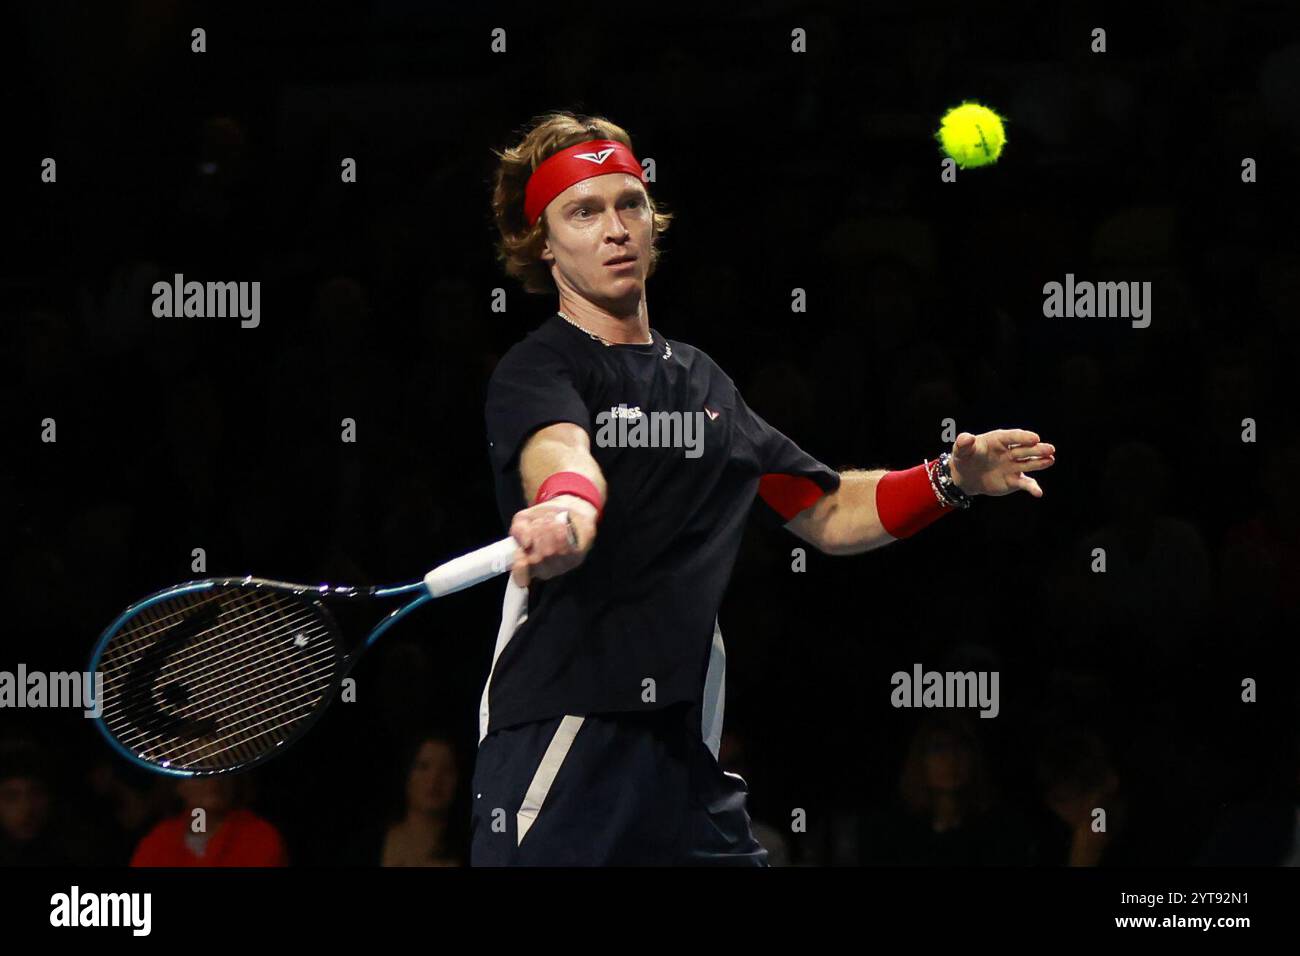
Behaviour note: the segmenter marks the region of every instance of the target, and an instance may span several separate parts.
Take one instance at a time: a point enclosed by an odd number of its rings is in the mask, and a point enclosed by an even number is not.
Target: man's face
[[[617,314],[627,314],[636,310],[642,297],[648,269],[653,220],[644,186],[635,176],[627,173],[611,173],[578,182],[557,196],[546,208],[548,236],[541,258],[550,264],[557,287]]]

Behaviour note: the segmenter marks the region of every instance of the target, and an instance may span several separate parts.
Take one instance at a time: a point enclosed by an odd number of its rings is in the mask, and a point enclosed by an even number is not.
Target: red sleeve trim
[[[826,492],[814,480],[801,476],[795,476],[776,473],[762,475],[759,485],[759,496],[787,521],[817,502]]]

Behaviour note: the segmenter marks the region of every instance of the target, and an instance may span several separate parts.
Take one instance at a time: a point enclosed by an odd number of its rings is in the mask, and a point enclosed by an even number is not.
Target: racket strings
[[[253,743],[268,735],[277,734],[283,737],[285,728],[313,711],[319,700],[319,693],[314,690],[304,692],[298,696],[309,698],[302,703],[288,709],[283,701],[279,703],[278,720],[274,725],[261,729],[261,718],[251,714],[242,720],[249,726],[240,727],[227,735],[203,740],[202,744],[180,752],[173,758],[173,762],[187,764],[199,757],[209,761],[226,752],[237,751],[235,763],[244,763],[258,755],[264,747]],[[273,742],[272,747],[279,743]]]
[[[201,662],[206,679],[186,686],[192,693],[201,687],[218,682],[239,666],[241,654],[247,659],[246,649],[230,640],[232,633],[243,639],[245,645],[249,638],[258,636],[277,637],[279,632],[260,627],[264,621],[277,620],[286,622],[278,631],[293,630],[297,627],[297,620],[284,618],[282,613],[272,610],[259,616],[247,614],[223,620],[199,633],[213,633],[211,638],[193,645],[196,649],[186,655],[173,654],[162,666],[157,681],[160,685],[171,682],[164,678],[196,670]],[[157,632],[162,629],[156,627],[126,645],[124,662],[140,656],[133,653],[138,647],[155,644]],[[213,650],[224,641],[223,656],[230,663],[223,668]],[[118,671],[129,669],[127,664],[117,668],[106,667],[106,682]],[[198,703],[191,699],[191,705]],[[299,619],[312,615],[302,615]]]
[[[304,696],[319,697],[319,687],[314,685],[302,686],[286,682],[292,680],[301,684],[303,679],[319,676],[326,680],[332,676],[335,657],[332,651],[326,650],[308,657],[290,661],[282,657],[265,662],[259,669],[247,674],[238,668],[232,669],[235,675],[249,678],[238,683],[216,685],[208,694],[194,700],[185,714],[195,721],[216,720],[223,730],[238,729],[241,722],[257,719],[271,707],[290,708]],[[297,672],[286,673],[286,667],[297,667]],[[303,672],[304,667],[316,670]],[[268,694],[265,688],[274,688]],[[253,711],[254,706],[262,710]]]
[[[233,614],[227,609],[213,625],[195,634],[211,634],[207,639],[193,642],[188,654],[172,653],[160,671],[159,683],[166,683],[167,678],[197,670],[200,664],[208,679],[187,685],[191,692],[230,677],[236,670],[245,675],[257,673],[243,666],[259,652],[248,644],[259,638],[283,649],[289,645],[279,639],[296,631],[310,642],[306,635],[317,618],[314,608],[290,605],[294,616],[289,616],[282,606],[256,607],[244,614]],[[157,631],[175,622],[160,618],[150,629],[138,629],[135,640],[126,646],[127,655],[132,655],[141,643],[156,643]],[[302,660],[302,655],[282,653],[281,657],[297,657]],[[109,667],[109,672],[125,669]],[[172,614],[166,617],[175,619],[178,615]]]
[[[229,662],[223,667],[217,660],[210,646],[183,659],[175,658],[168,661],[159,675],[158,681],[160,685],[172,682],[167,679],[171,672],[184,674],[197,669],[198,663],[204,663],[202,680],[187,685],[191,697],[187,713],[195,717],[207,716],[210,712],[204,710],[203,703],[212,700],[219,700],[221,695],[239,691],[239,685],[229,686],[228,680],[236,670],[243,676],[256,678],[265,675],[265,670],[277,666],[277,659],[273,658],[263,662],[263,671],[249,671],[241,655],[247,655],[243,646],[223,647],[223,657]],[[312,620],[315,615],[305,614],[295,619],[284,619],[282,625],[274,630],[265,630],[259,635],[276,640],[293,632],[302,630],[302,622]],[[263,620],[274,619],[275,614],[265,614],[255,621],[248,621],[249,614],[237,619],[231,624],[238,624],[241,636],[245,638],[253,637],[252,628]],[[334,658],[333,649],[328,647],[311,656],[293,655],[292,651],[285,650],[279,657],[297,656],[300,661],[311,662]],[[224,633],[205,643],[210,645],[225,637]],[[212,693],[200,694],[211,688]]]
[[[266,662],[261,668],[246,675],[249,679],[229,686],[209,681],[204,689],[209,692],[191,701],[185,714],[191,719],[200,720],[224,717],[245,708],[248,702],[254,700],[266,704],[272,703],[277,696],[286,696],[296,691],[292,688],[283,690],[280,694],[260,694],[259,690],[273,681],[283,681],[283,665],[295,663],[301,667],[308,667],[320,664],[319,673],[332,673],[335,656],[331,651],[324,651],[307,658],[302,658],[297,661],[273,660]],[[230,722],[222,720],[223,727]]]
[[[149,626],[122,628],[110,649],[104,653],[106,659],[112,651],[118,651],[119,663],[115,665],[104,659],[99,668],[106,674],[106,679],[117,671],[129,669],[137,657],[135,650],[157,643],[159,634],[181,622],[185,617],[194,613],[196,604],[187,604],[174,611],[158,616],[152,607],[137,614],[135,620],[146,621]],[[211,651],[212,645],[225,637],[225,629],[238,624],[244,629],[252,629],[262,620],[284,614],[281,608],[270,606],[262,608],[258,619],[258,608],[239,616],[231,616],[199,633],[212,633],[212,637],[206,640],[189,642],[188,653],[173,655],[169,661],[181,662]]]
[[[330,683],[333,668],[303,671],[320,660],[320,654],[305,662],[298,654],[299,660],[269,661],[259,669],[226,666],[227,683],[217,685],[218,694],[190,700],[179,712],[187,721],[195,722],[217,715],[201,739],[185,739],[168,757],[174,762],[193,762],[197,757],[207,759],[241,746],[246,741],[253,741],[252,755],[259,746],[273,746],[276,741],[257,741],[283,727],[287,732],[296,720],[309,713],[322,688]],[[186,673],[173,667],[162,671],[153,683],[154,687],[168,687],[170,681],[183,681]],[[248,632],[241,643],[228,642],[226,654],[240,654],[256,660],[257,649],[247,647]],[[152,736],[147,732],[126,736],[126,742],[137,749]],[[304,687],[300,685],[304,676],[322,678]],[[235,757],[236,761],[245,760],[245,747]],[[231,675],[243,679],[233,685],[228,682]],[[202,706],[210,700],[215,700],[216,706]],[[149,750],[158,750],[156,740]],[[267,694],[268,681],[273,689]],[[213,737],[219,728],[220,736]]]
[[[223,737],[212,739],[213,744],[244,731],[246,725],[264,720],[272,708],[278,708],[280,717],[288,717],[303,698],[308,698],[307,705],[312,706],[319,697],[319,687],[283,687],[284,675],[279,662],[273,662],[255,675],[257,679],[227,688],[218,686],[217,691],[188,705],[183,715],[189,720],[199,722],[211,720],[224,731],[232,731]],[[327,678],[332,672],[333,654],[327,652],[306,660],[304,664],[328,663],[328,667],[320,668],[319,673]],[[132,737],[124,737],[123,743],[136,744],[151,735],[147,730]],[[280,688],[277,692],[268,694],[260,691],[273,681],[279,682]],[[291,675],[301,680],[302,674]],[[232,697],[224,697],[228,693],[236,695]]]
[[[338,655],[328,619],[321,610],[295,597],[259,588],[226,587],[158,602],[127,623],[104,651],[101,670],[105,673],[104,721],[118,741],[144,758],[182,768],[215,770],[250,762],[289,738],[298,722],[310,715],[334,681]],[[161,713],[172,723],[157,729],[141,725],[138,711],[159,712],[159,702],[167,706]],[[162,654],[156,673],[138,671],[149,654]],[[169,638],[180,643],[170,655],[163,652]],[[210,622],[201,618],[216,611]],[[168,699],[168,692],[185,699]]]

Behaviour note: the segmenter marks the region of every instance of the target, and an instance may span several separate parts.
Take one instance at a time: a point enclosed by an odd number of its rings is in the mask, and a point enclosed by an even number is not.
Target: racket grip
[[[509,570],[514,562],[517,544],[513,537],[507,537],[495,543],[443,563],[425,575],[424,583],[431,596],[437,598],[483,582]]]

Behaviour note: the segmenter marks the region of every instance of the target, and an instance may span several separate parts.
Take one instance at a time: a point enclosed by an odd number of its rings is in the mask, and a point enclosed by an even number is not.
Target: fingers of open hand
[[[1040,438],[1036,433],[1023,429],[1001,429],[992,433],[993,437],[1007,446],[1017,446],[1034,445],[1040,442]]]
[[[1011,487],[1021,490],[1027,491],[1034,497],[1038,498],[1043,496],[1042,490],[1035,479],[1021,473],[1013,479],[1011,483]]]
[[[1050,467],[1055,464],[1055,457],[1049,456],[1019,460],[1011,462],[1009,467],[1012,469],[1012,474],[1042,470]]]
[[[1023,462],[1038,458],[1049,458],[1055,455],[1055,447],[1051,443],[1039,442],[1029,445],[1018,445],[1011,447],[1010,456],[1015,462]]]

